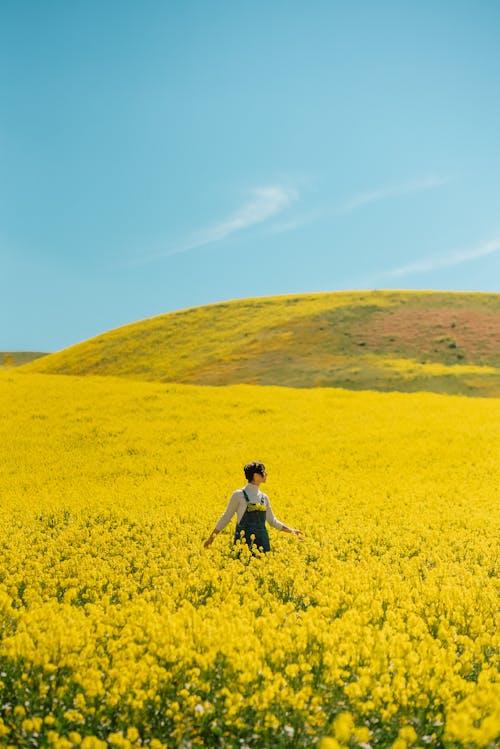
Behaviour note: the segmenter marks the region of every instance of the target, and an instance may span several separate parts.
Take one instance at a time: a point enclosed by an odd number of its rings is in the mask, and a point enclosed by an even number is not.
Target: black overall
[[[248,545],[251,550],[253,545],[265,552],[270,551],[270,544],[268,532],[266,526],[266,507],[262,498],[259,505],[250,503],[247,493],[243,490],[246,503],[246,509],[241,519],[236,526],[234,541],[235,543],[240,539]]]

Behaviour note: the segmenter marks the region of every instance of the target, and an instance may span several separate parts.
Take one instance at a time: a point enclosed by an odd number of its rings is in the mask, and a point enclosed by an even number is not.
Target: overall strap
[[[242,489],[243,494],[247,504],[251,504],[250,500],[247,493],[245,489]],[[263,501],[261,496],[260,503],[263,504]],[[261,492],[258,492],[257,499],[259,498],[259,493]]]

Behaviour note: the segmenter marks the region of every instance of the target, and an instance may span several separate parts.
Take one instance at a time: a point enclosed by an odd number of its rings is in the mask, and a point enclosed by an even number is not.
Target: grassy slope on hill
[[[47,373],[124,376],[138,379],[214,385],[241,383],[303,387],[323,386],[362,389],[416,391],[420,390],[471,395],[500,396],[500,294],[378,291],[374,292],[344,292],[248,299],[195,308],[159,316],[117,329],[27,365],[26,370]]]

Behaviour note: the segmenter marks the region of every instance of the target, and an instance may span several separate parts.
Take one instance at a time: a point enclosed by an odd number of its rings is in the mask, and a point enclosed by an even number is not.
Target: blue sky
[[[500,4],[495,0],[345,1],[218,0],[0,0],[0,350],[54,351],[121,325],[172,310],[235,298],[302,292],[382,288],[500,291]]]

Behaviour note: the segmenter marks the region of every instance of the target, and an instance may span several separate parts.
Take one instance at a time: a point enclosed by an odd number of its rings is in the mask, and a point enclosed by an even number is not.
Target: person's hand
[[[216,535],[217,535],[216,531],[212,531],[212,532],[208,538],[204,543],[204,548],[208,548],[213,542]]]
[[[304,541],[304,537],[303,532],[299,529],[292,529],[292,533],[296,536],[298,541],[302,542]]]

